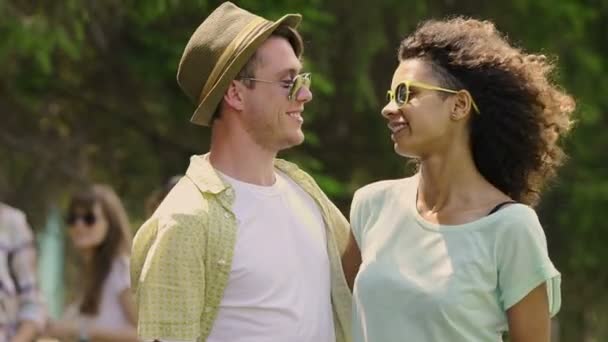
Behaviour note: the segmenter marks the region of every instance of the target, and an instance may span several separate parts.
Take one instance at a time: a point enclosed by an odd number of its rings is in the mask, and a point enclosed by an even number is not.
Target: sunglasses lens
[[[310,74],[308,73],[306,74],[301,74],[296,76],[293,81],[293,84],[289,93],[289,99],[291,100],[295,99],[296,96],[300,90],[304,86],[308,88],[310,87],[311,81]]]
[[[294,99],[295,96],[298,92],[302,85],[302,80],[300,76],[299,75],[294,78],[292,86],[289,93],[289,97],[290,99]]]
[[[95,224],[96,218],[94,214],[89,212],[83,218],[86,225],[90,226],[94,224]]]
[[[96,217],[93,213],[89,212],[84,215],[78,215],[71,213],[66,217],[66,224],[70,226],[74,225],[78,222],[77,221],[82,219],[82,221],[86,224],[84,225],[90,226],[94,225],[96,221]]]
[[[398,105],[403,105],[407,103],[408,98],[409,90],[406,84],[405,83],[401,83],[396,87],[395,91],[396,101]]]

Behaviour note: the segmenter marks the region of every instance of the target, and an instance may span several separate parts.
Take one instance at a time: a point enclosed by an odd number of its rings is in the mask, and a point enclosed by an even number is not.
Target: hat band
[[[228,61],[233,57],[235,57],[240,53],[267,27],[273,24],[273,23],[260,17],[256,17],[246,25],[238,34],[232,42],[228,45],[219,58],[205,84],[199,96],[199,103],[201,102],[216,83],[223,70],[229,65]]]

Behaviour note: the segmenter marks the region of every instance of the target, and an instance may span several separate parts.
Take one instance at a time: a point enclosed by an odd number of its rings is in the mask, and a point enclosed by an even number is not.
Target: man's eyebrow
[[[282,70],[278,72],[277,73],[276,75],[280,77],[282,77],[288,75],[294,77],[301,71],[301,67],[299,68],[291,68]]]

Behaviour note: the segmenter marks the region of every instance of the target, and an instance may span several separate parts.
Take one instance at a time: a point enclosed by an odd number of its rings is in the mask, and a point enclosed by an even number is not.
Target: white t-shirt
[[[235,201],[233,209],[238,221],[237,238],[229,280],[219,307],[218,313],[207,342],[253,342],[275,342],[279,341],[300,342],[335,342],[335,336],[330,294],[330,271],[323,218],[313,199],[284,174],[277,172],[275,185],[269,186],[260,186],[242,182],[223,175],[235,190]]]
[[[120,256],[113,261],[112,268],[105,281],[102,291],[98,314],[94,317],[82,315],[78,312],[79,302],[73,304],[68,307],[64,316],[67,319],[73,319],[84,320],[88,326],[92,326],[100,328],[117,329],[130,328],[134,327],[129,321],[120,302],[120,294],[125,290],[130,289],[129,262],[128,256]]]

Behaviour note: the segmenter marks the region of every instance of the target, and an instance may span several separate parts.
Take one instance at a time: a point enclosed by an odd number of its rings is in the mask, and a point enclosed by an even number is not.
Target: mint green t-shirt
[[[508,329],[506,310],[521,300],[534,288],[546,281],[551,316],[555,315],[561,306],[560,287],[560,275],[548,257],[545,235],[533,209],[523,204],[512,204],[492,214],[470,223],[459,225],[437,225],[424,220],[416,210],[415,201],[418,177],[377,182],[359,189],[354,196],[351,212],[351,225],[362,256],[362,264],[354,284],[353,299],[353,330],[355,342],[437,342],[502,341],[502,333]]]

